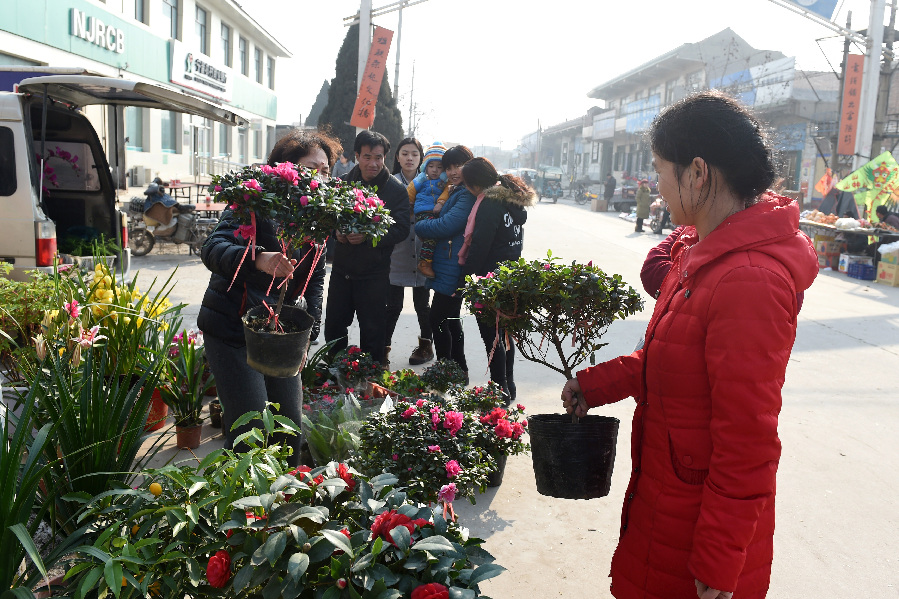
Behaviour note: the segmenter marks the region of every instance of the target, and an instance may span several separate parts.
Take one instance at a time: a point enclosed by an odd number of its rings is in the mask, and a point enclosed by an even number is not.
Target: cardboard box
[[[877,276],[876,281],[879,283],[895,287],[899,286],[899,264],[888,264],[883,262],[879,262],[877,270]]]
[[[606,212],[608,209],[608,201],[604,198],[597,198],[591,200],[591,210],[595,212]]]
[[[892,264],[899,264],[899,250],[885,254],[881,254],[880,261],[881,263]]]
[[[850,264],[860,264],[871,265],[873,268],[873,257],[862,255],[855,255],[842,253],[839,258],[838,271],[844,273],[848,273]]]

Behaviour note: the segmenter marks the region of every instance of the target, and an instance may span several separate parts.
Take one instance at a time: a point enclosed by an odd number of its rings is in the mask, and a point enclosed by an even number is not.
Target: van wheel
[[[133,229],[129,236],[129,245],[132,251],[132,255],[138,257],[148,254],[153,248],[155,244],[155,239],[153,235],[144,229]]]

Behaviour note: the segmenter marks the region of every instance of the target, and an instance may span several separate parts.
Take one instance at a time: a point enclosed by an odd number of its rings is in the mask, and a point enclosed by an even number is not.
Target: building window
[[[231,36],[231,28],[222,22],[221,27],[221,33],[222,47],[224,58],[224,62],[226,66],[231,67],[232,65]]]
[[[147,0],[128,0],[125,4],[124,11],[127,15],[128,11],[132,12],[134,19],[139,22],[147,24],[147,17],[146,10]]]
[[[258,158],[262,157],[263,150],[262,145],[262,132],[257,130],[253,132],[253,157]]]
[[[239,159],[239,164],[247,164],[248,144],[248,131],[246,127],[240,127],[238,130],[239,137],[238,141]]]
[[[675,88],[677,83],[677,79],[673,79],[666,82],[665,93],[665,105],[672,104],[675,100]]]
[[[275,61],[273,57],[269,56],[267,59],[267,75],[268,87],[273,90],[275,86]]]
[[[614,170],[618,171],[623,169],[620,167],[622,166],[623,154],[623,146],[616,146],[614,154]]]
[[[162,30],[167,32],[172,39],[180,39],[179,32],[179,0],[162,0],[162,13],[163,17]]]
[[[161,111],[161,143],[162,151],[166,153],[178,153],[179,128],[179,123],[178,114],[170,111]]]
[[[223,123],[219,123],[218,148],[218,155],[226,157],[230,156],[231,150],[230,126]]]
[[[207,11],[197,6],[196,9],[196,19],[195,28],[197,36],[199,39],[199,46],[200,52],[208,56],[209,52],[207,32],[207,27],[208,15]]]
[[[143,109],[140,107],[127,106],[124,111],[126,143],[127,150],[143,151]]]
[[[247,40],[239,35],[238,49],[241,74],[245,76],[249,75]]]
[[[600,142],[592,141],[591,156],[591,163],[597,163],[599,160]]]
[[[262,84],[263,82],[263,69],[262,56],[262,52],[258,47],[254,49],[254,55],[255,71],[256,79],[257,83]]]

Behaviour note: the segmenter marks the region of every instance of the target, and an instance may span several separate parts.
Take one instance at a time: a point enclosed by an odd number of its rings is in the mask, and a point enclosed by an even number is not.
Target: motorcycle
[[[158,183],[151,183],[144,193],[146,198],[132,198],[129,204],[129,244],[133,256],[143,256],[150,252],[157,244],[187,244],[191,253],[199,256],[201,249],[207,238],[215,229],[218,219],[212,218],[201,218],[195,211],[195,206],[178,204],[172,197],[164,193],[164,188]]]
[[[585,204],[599,197],[597,193],[592,193],[589,188],[589,183],[585,182],[578,182],[575,186],[574,198],[577,203],[581,205]]]
[[[654,234],[662,234],[665,228],[673,230],[676,226],[671,222],[670,215],[666,202],[659,196],[650,206],[650,217],[647,224]]]

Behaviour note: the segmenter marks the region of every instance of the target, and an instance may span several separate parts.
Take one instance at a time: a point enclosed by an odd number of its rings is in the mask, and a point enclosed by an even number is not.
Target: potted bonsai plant
[[[312,243],[313,261],[310,276],[325,250],[325,243],[332,230],[348,227],[370,236],[375,244],[386,233],[393,221],[381,200],[369,191],[337,179],[325,180],[316,170],[284,161],[276,166],[246,167],[240,171],[214,177],[209,192],[214,192],[218,201],[227,203],[240,223],[238,232],[248,243],[244,256],[255,257],[256,220],[273,219],[277,224],[277,234],[285,254],[289,256],[305,243]],[[307,346],[313,320],[304,310],[283,304],[288,285],[286,278],[281,284],[278,302],[274,308],[264,305],[253,307],[244,317],[248,364],[266,375],[282,377],[295,376],[299,371]],[[306,279],[301,295],[305,294]]]
[[[183,449],[193,449],[199,446],[202,421],[201,412],[206,389],[211,385],[211,381],[203,378],[204,362],[203,356],[204,352],[202,333],[192,329],[176,334],[173,338],[163,372],[163,379],[160,386],[160,393],[174,415],[176,430],[177,447]]]
[[[462,387],[466,384],[466,374],[461,368],[455,360],[442,358],[437,360],[435,363],[424,370],[420,378],[423,383],[428,389],[441,395],[444,395],[454,389]]]
[[[588,359],[595,363],[595,352],[605,345],[600,339],[612,322],[641,311],[642,303],[639,293],[625,283],[619,275],[610,275],[592,264],[564,264],[549,251],[546,259],[527,261],[523,258],[503,263],[484,277],[468,276],[463,296],[472,313],[497,325],[496,344],[505,342],[499,335],[500,328],[514,338],[523,357],[560,373],[568,380],[574,376],[574,369]],[[565,498],[587,498],[604,496],[609,492],[617,435],[618,419],[592,415],[571,423],[566,415],[532,415],[529,429],[538,493]]]

